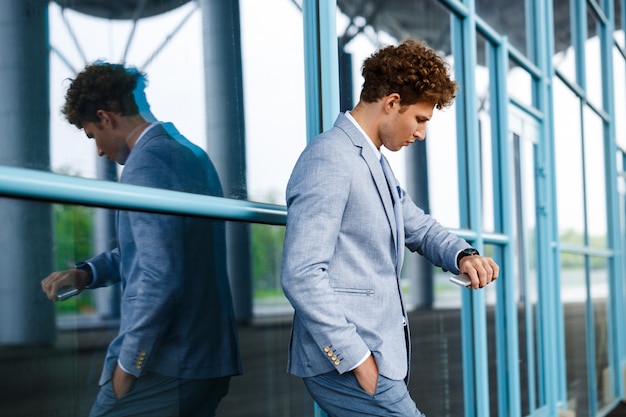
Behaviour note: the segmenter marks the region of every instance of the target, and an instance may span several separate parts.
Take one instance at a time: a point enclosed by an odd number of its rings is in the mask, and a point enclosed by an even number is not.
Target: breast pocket
[[[375,293],[374,289],[369,289],[349,288],[334,288],[334,292],[338,294],[348,295],[361,296],[370,297],[375,295]]]

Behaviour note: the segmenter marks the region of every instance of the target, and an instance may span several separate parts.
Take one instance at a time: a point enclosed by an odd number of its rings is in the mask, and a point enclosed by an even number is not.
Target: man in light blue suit
[[[50,299],[57,300],[57,292],[63,287],[72,286],[80,291],[119,282],[122,286],[121,319],[119,334],[109,346],[100,380],[101,388],[90,416],[211,416],[228,390],[230,377],[242,373],[239,345],[226,265],[224,222],[191,217],[120,210],[117,214],[117,247],[78,264],[73,269],[52,273],[42,281],[42,287]],[[132,68],[100,62],[88,66],[73,80],[67,92],[63,112],[69,122],[84,130],[87,136],[95,139],[98,153],[124,166],[121,183],[199,194],[221,196],[222,191],[216,171],[205,153],[198,157],[198,148],[172,137],[173,126],[146,119],[139,111],[133,92],[146,76]]]
[[[455,236],[416,206],[399,184],[380,150],[382,146],[393,152],[425,138],[426,126],[435,108],[440,109],[452,104],[457,84],[450,79],[445,62],[422,43],[409,40],[396,47],[390,46],[379,50],[363,63],[364,84],[359,102],[352,111],[339,115],[333,128],[312,140],[297,161],[287,187],[288,214],[281,279],[284,291],[295,310],[287,371],[302,378],[313,399],[331,416],[423,416],[407,391],[410,351],[410,342],[407,313],[400,288],[400,277],[405,247],[422,255],[432,263],[455,274],[466,273],[471,279],[471,288],[480,289],[498,277],[498,266],[492,259],[482,256],[464,240]]]

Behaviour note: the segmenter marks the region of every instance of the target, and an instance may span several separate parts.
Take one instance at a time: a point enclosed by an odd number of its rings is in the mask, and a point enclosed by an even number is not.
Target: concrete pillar
[[[0,5],[0,89],[2,95],[0,109],[0,165],[49,170],[49,75],[47,7],[47,0],[23,0],[17,1],[1,0]],[[0,345],[15,345],[44,344],[52,342],[55,336],[54,304],[46,298],[41,290],[40,281],[53,270],[52,219],[50,204],[0,197],[0,266]]]
[[[115,211],[111,209],[96,208],[94,215],[94,232],[93,236],[94,244],[93,254],[98,254],[112,249],[117,245],[116,234]],[[121,289],[120,284],[113,285],[96,289],[92,291],[93,298],[96,310],[100,318],[105,319],[120,319]],[[97,178],[101,180],[111,181],[113,182],[117,181],[117,164],[107,158],[98,157],[96,164],[97,170]]]
[[[226,198],[247,199],[245,136],[240,28],[239,1],[227,1],[201,0],[203,27],[203,39],[206,109],[205,111],[208,153],[219,174]],[[227,225],[227,244],[228,266],[236,316],[241,321],[246,321],[252,318],[252,278],[251,274],[249,224],[232,222]]]

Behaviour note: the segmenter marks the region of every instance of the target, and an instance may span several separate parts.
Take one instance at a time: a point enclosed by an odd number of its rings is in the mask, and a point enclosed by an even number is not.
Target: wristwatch
[[[468,256],[476,255],[480,255],[480,253],[474,248],[466,248],[459,253],[457,257],[457,266],[459,266],[459,263],[462,258]]]
[[[84,271],[87,272],[89,278],[89,282],[86,284],[86,288],[87,287],[93,283],[93,271],[91,266],[86,262],[80,262],[75,265],[75,269],[79,269]]]

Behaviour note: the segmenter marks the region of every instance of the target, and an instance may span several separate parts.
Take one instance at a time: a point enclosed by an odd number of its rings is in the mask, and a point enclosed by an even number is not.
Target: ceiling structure
[[[439,0],[338,0],[338,6],[342,12],[354,21],[363,20],[377,32],[383,31],[399,41],[410,37],[423,40],[434,49],[450,54],[451,42],[450,13]],[[509,43],[525,54],[527,46],[527,32],[532,26],[527,21],[526,0],[476,0],[476,10],[480,18],[499,33],[506,34]],[[553,4],[555,52],[563,51],[572,45],[571,35],[570,0],[554,0]],[[589,20],[587,29],[589,37],[597,34],[595,21]]]
[[[354,34],[362,32],[366,27],[370,27],[376,33],[383,31],[399,41],[410,37],[426,41],[431,47],[444,53],[450,53],[451,36],[449,12],[441,2],[436,0],[337,0],[338,7],[352,22],[350,30],[340,36],[340,45],[345,45]],[[102,18],[135,20],[164,13],[191,1],[186,0],[54,0],[62,7]],[[527,41],[526,34],[529,26],[526,21],[525,0],[476,0],[476,7],[479,17],[500,33],[506,33],[509,42],[525,54]],[[554,24],[557,29],[554,35],[556,52],[562,51],[571,45],[570,0],[554,0]],[[591,35],[596,35],[595,22],[590,20],[587,31]],[[302,1],[292,0],[297,5]]]
[[[56,3],[63,8],[68,8],[82,13],[101,18],[119,20],[136,20],[142,18],[150,17],[161,14],[181,6],[191,0],[85,0],[55,0]]]

